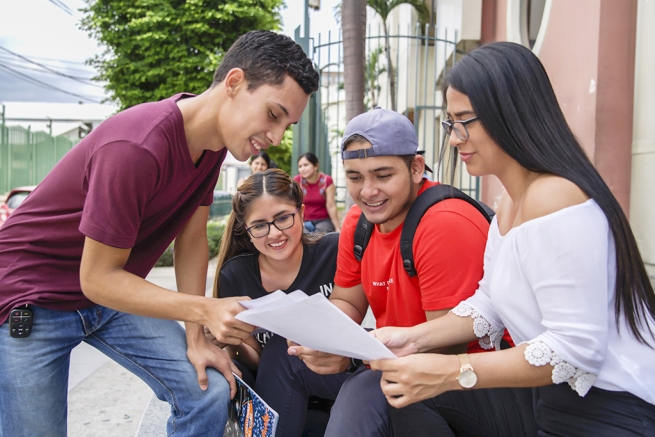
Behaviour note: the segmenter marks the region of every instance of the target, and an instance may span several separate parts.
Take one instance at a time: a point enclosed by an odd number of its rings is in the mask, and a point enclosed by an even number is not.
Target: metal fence
[[[365,86],[365,105],[369,110],[376,105],[392,109],[389,79],[389,70],[395,79],[395,92],[396,110],[409,118],[415,126],[419,142],[419,150],[423,151],[427,164],[435,170],[435,174],[428,177],[450,183],[451,168],[439,164],[444,137],[440,122],[445,115],[442,105],[441,88],[443,76],[467,47],[458,44],[456,33],[430,26],[417,26],[413,28],[409,26],[403,31],[399,26],[394,34],[386,36],[382,27],[369,26],[366,39]],[[343,42],[340,35],[328,34],[326,39],[321,35],[313,41],[312,58],[320,73],[320,87],[319,98],[310,101],[311,113],[314,118],[312,125],[317,126],[311,136],[316,145],[316,150],[326,150],[325,155],[331,159],[332,174],[337,188],[337,200],[342,202],[345,198],[345,178],[339,151],[343,132],[345,128],[345,91],[343,85]],[[468,175],[464,166],[459,165],[455,172],[454,184],[477,200],[480,196],[480,179]],[[392,67],[389,68],[386,48],[388,44],[390,50]]]
[[[64,137],[54,137],[44,132],[33,132],[28,128],[0,125],[0,193],[4,193],[17,186],[36,185],[43,179],[54,166],[77,142]]]
[[[209,212],[210,219],[214,219],[218,218],[223,217],[230,214],[232,210],[232,194],[226,191],[214,190],[214,199],[212,204],[210,207],[210,214]]]

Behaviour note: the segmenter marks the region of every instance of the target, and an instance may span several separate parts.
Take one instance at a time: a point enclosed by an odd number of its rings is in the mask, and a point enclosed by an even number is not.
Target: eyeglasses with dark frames
[[[466,141],[469,137],[469,133],[466,125],[478,119],[479,117],[475,116],[471,118],[466,120],[454,120],[446,119],[441,122],[443,128],[449,137],[454,129],[457,137],[462,141]]]
[[[271,225],[275,226],[278,230],[282,231],[291,228],[295,223],[295,215],[299,210],[301,208],[297,208],[293,213],[283,215],[270,222],[258,223],[246,229],[250,235],[254,238],[262,238],[266,236],[270,233],[270,227]]]

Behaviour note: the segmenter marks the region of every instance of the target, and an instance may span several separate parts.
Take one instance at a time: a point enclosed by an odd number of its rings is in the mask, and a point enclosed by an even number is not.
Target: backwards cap
[[[341,156],[343,160],[356,159],[379,156],[412,156],[417,154],[418,144],[417,134],[411,121],[400,113],[378,107],[355,117],[349,122],[343,135]],[[371,145],[369,148],[349,151],[345,151],[345,144],[352,135],[359,135],[366,139]],[[426,164],[426,170],[432,171]]]

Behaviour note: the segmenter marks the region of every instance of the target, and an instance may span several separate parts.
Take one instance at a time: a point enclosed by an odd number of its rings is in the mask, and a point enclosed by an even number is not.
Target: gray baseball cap
[[[342,147],[342,160],[381,156],[405,156],[417,154],[418,144],[417,135],[414,127],[410,120],[398,112],[377,107],[372,110],[354,117],[348,124],[343,136]],[[344,144],[352,135],[360,135],[372,144],[370,148],[351,151],[344,151]]]

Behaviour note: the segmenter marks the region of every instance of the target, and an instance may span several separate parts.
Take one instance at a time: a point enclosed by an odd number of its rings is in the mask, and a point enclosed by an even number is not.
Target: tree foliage
[[[258,29],[277,30],[281,27],[279,11],[283,4],[283,0],[85,0],[87,5],[80,27],[97,40],[104,48],[104,52],[88,61],[100,71],[97,79],[107,81],[110,98],[118,103],[122,109],[147,101],[157,101],[179,92],[201,93],[211,84],[212,76],[223,55],[241,34]]]
[[[266,151],[278,167],[287,173],[291,175],[291,160],[293,144],[293,133],[292,129],[287,129],[279,146],[269,147]]]

